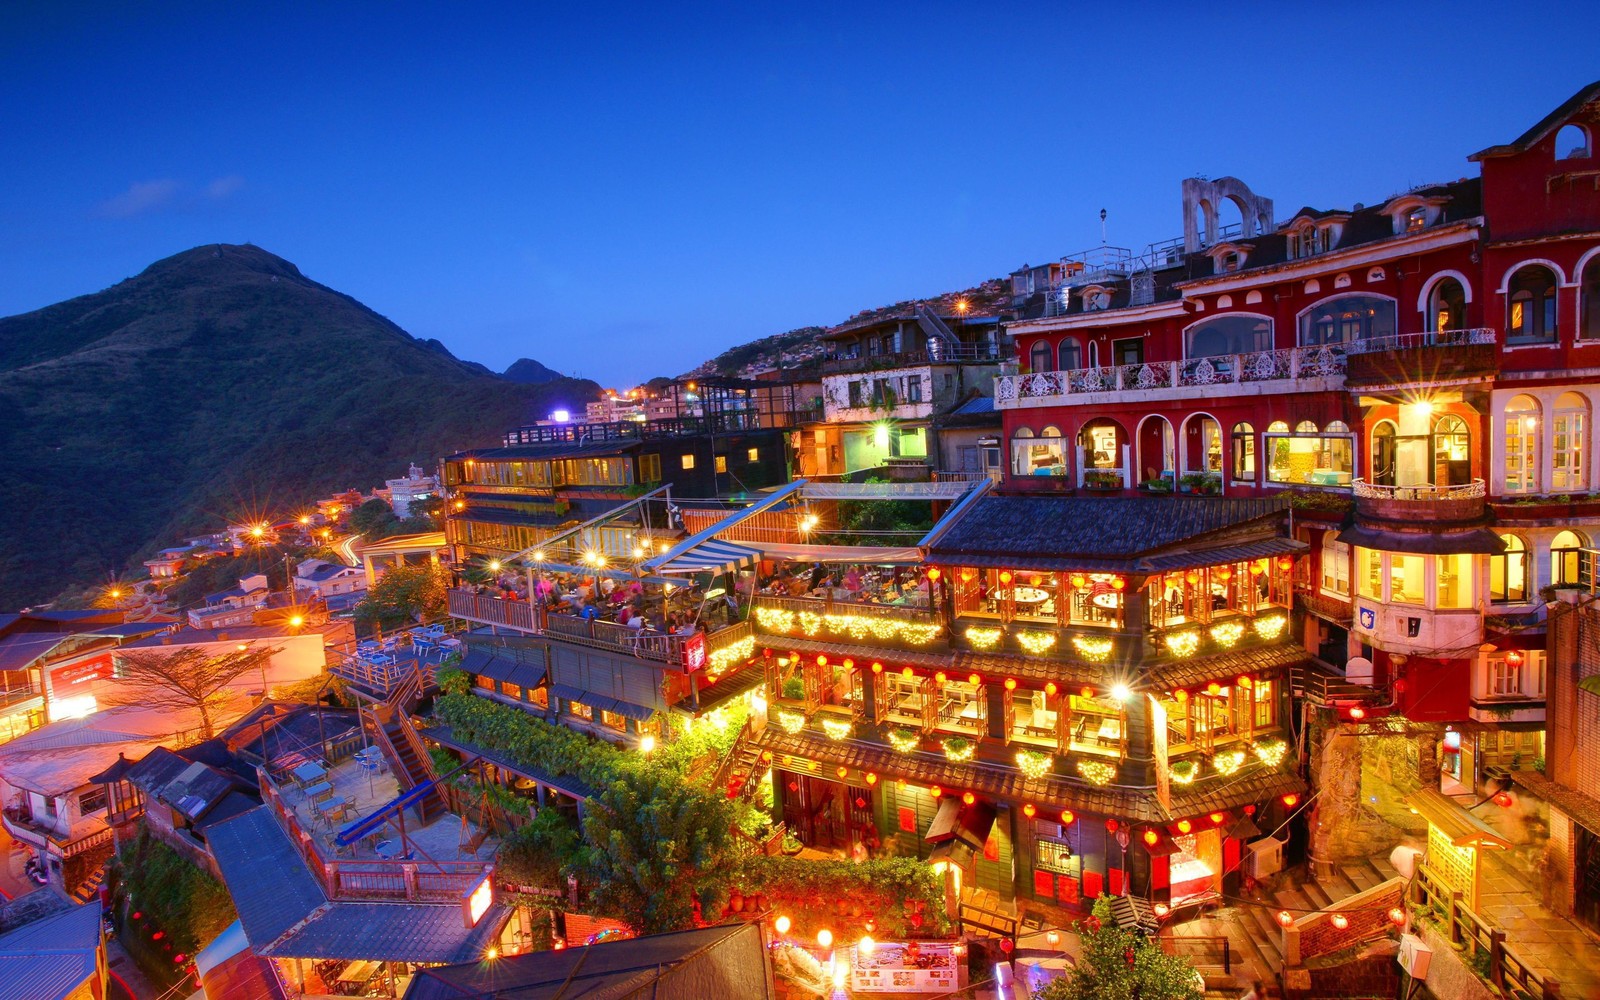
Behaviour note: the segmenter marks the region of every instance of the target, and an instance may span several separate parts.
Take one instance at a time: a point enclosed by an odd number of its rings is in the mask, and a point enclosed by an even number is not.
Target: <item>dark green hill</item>
[[[371,489],[415,461],[430,469],[445,452],[497,441],[504,430],[560,407],[578,408],[598,392],[593,382],[563,379],[539,385],[514,384],[412,336],[355,300],[303,277],[294,265],[254,246],[216,245],[179,253],[104,291],[0,321],[0,450],[11,467],[0,488],[0,610],[48,598],[71,583],[104,580],[159,545],[250,511],[279,516],[341,487]]]

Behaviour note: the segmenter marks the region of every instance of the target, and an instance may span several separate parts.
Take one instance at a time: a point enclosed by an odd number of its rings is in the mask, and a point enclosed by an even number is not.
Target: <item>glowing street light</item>
[[[493,559],[488,563],[488,567],[491,572],[497,573],[501,570],[502,565],[499,559]]]
[[[792,924],[791,919],[786,915],[779,915],[774,922],[774,927],[777,933],[781,935],[788,933]]]
[[[1112,698],[1120,702],[1127,702],[1131,697],[1131,691],[1127,684],[1119,682],[1113,685],[1111,689]]]

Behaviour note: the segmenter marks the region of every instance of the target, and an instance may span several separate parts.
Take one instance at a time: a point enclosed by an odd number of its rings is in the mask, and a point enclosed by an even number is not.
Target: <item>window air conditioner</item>
[[[1283,842],[1270,836],[1247,844],[1246,871],[1252,878],[1258,880],[1282,870],[1283,866]]]

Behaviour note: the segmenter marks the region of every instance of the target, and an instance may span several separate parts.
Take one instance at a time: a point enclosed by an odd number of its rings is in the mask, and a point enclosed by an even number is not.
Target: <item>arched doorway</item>
[[[1165,477],[1170,478],[1176,475],[1175,435],[1171,424],[1164,416],[1151,415],[1144,418],[1139,427],[1136,470],[1143,482]]]

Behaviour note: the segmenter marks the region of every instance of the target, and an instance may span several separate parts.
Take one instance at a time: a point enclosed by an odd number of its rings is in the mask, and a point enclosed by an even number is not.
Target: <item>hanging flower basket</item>
[[[946,758],[953,762],[964,762],[972,759],[976,751],[976,744],[971,740],[958,736],[954,736],[943,739],[942,745]]]

